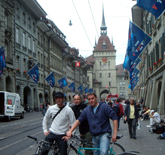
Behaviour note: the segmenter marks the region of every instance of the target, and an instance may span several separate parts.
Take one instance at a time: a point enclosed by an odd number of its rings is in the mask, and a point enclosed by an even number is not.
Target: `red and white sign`
[[[8,105],[12,105],[12,100],[10,99],[8,99]]]
[[[75,65],[76,67],[80,67],[80,62],[76,62]]]

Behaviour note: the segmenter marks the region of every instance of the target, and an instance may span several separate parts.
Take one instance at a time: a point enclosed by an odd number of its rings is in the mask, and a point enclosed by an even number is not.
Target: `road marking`
[[[8,127],[9,126],[21,124],[26,123],[32,121],[40,120],[41,119],[42,120],[44,118],[38,118],[36,119],[35,119],[27,121],[16,123],[11,124],[3,126],[0,127],[1,128]]]
[[[26,138],[20,140],[15,142],[16,143],[13,143],[4,147],[0,148],[0,151],[11,146],[16,144],[27,139],[30,139],[26,137]],[[43,132],[42,130],[41,132],[39,132],[35,134],[34,134],[30,136],[34,136]]]

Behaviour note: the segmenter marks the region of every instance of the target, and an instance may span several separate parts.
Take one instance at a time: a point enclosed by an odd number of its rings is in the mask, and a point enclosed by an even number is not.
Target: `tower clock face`
[[[107,58],[105,56],[102,60],[103,63],[107,63]]]

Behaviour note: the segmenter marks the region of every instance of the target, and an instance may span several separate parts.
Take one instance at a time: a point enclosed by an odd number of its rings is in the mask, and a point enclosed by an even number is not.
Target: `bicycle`
[[[83,140],[74,135],[75,136],[70,137],[72,138],[72,141],[70,145],[68,146],[73,148],[71,149],[74,150],[75,154],[78,155],[85,155],[80,151],[83,150],[100,150],[100,148],[95,148],[91,147],[95,144],[86,140]],[[140,152],[134,151],[130,151],[126,152],[124,148],[119,144],[115,142],[110,142],[110,148],[108,152],[109,155],[135,155],[139,153]],[[78,145],[78,149],[77,150],[73,144],[72,146],[73,141],[76,145]],[[123,135],[119,135],[118,137],[117,135],[117,139],[119,139],[123,137]],[[81,143],[79,144],[74,142],[76,140],[77,140]],[[89,148],[85,147],[82,146],[84,145],[86,145],[90,146]],[[111,139],[113,137],[109,136],[107,137]]]
[[[79,137],[75,135],[71,137],[70,143],[68,143],[67,154],[70,155],[84,155],[81,150],[100,150],[100,148],[93,148],[94,143],[90,142],[87,140],[83,140],[79,138],[77,138]],[[38,145],[38,146],[35,152],[35,155],[41,155],[41,151],[42,149],[43,143],[48,144],[46,145],[49,150],[49,151],[48,155],[60,155],[58,146],[56,142],[52,143],[52,144],[43,140],[39,140],[35,137],[29,136],[26,137],[33,139]],[[110,148],[108,154],[111,155],[135,155],[140,152],[134,151],[125,152],[125,149],[119,144],[115,142],[110,142]],[[117,135],[117,139],[119,139],[123,137],[123,135],[119,135],[118,137]],[[83,145],[87,145],[90,146],[89,148],[83,147]],[[110,136],[108,136],[109,139],[113,138]],[[76,146],[76,144],[78,146],[78,150]]]
[[[57,142],[55,140],[54,143],[50,143],[46,141],[37,139],[36,137],[30,136],[29,135],[26,137],[33,139],[38,145],[34,155],[41,155],[41,151],[42,151],[43,144],[46,146],[49,151],[48,155],[60,155],[60,154]],[[75,147],[72,146],[73,142],[73,140],[71,145],[71,142],[69,145],[68,143],[67,154],[69,155],[73,155],[73,152],[77,153],[75,152],[77,151]]]

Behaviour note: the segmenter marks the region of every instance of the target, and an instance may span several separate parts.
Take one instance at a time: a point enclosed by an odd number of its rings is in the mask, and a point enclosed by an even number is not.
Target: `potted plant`
[[[161,57],[158,61],[158,67],[161,66],[162,62],[162,58]]]
[[[155,63],[157,62],[153,63],[154,67],[154,72],[157,68],[157,63]]]
[[[149,68],[149,72],[151,75],[152,71],[152,67]]]
[[[23,73],[26,73],[28,71],[23,71]]]
[[[20,69],[17,69],[18,72],[20,72]]]

